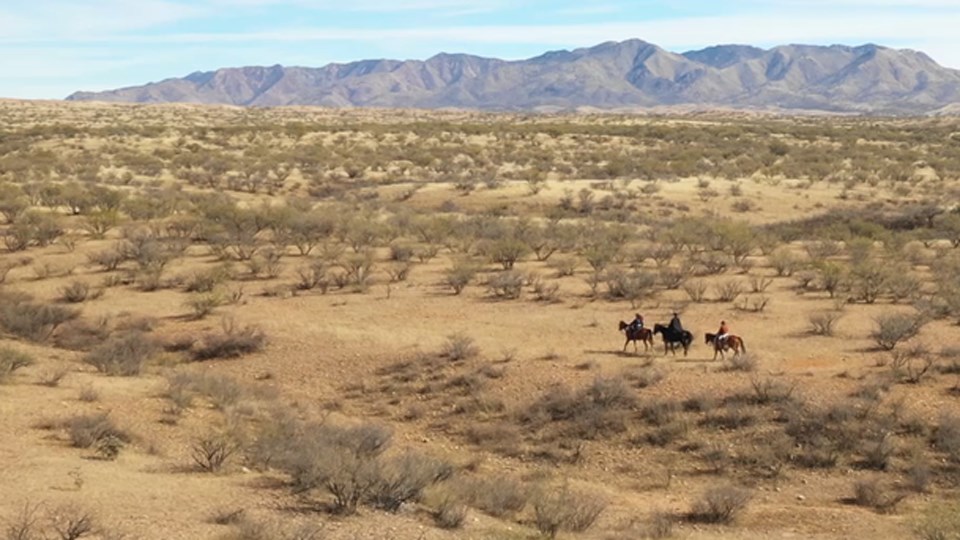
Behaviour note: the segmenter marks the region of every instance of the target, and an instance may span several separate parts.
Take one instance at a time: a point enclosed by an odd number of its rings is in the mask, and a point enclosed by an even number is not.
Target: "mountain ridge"
[[[196,72],[143,85],[98,92],[76,92],[65,99],[72,101],[101,101],[151,103],[183,102],[263,107],[297,105],[340,107],[464,108],[485,110],[616,109],[681,105],[732,108],[767,108],[874,114],[911,114],[936,112],[960,103],[960,71],[942,67],[921,51],[893,49],[874,44],[825,46],[793,44],[764,49],[747,45],[719,45],[677,54],[637,38],[620,42],[611,41],[571,50],[553,50],[524,60],[505,60],[460,53],[438,53],[424,60],[371,59],[316,67],[292,66],[248,66]]]

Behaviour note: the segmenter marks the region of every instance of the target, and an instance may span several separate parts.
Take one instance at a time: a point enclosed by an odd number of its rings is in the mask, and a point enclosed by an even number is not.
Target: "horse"
[[[740,337],[729,333],[722,344],[717,340],[717,335],[710,333],[705,333],[705,344],[714,344],[714,356],[713,360],[715,361],[719,352],[721,358],[725,358],[725,351],[731,348],[734,352],[734,357],[740,356],[741,354],[746,353],[745,341]]]
[[[683,347],[684,356],[687,356],[689,349],[693,342],[693,335],[690,331],[684,330],[680,332],[676,332],[667,325],[658,323],[654,325],[653,334],[661,333],[664,343],[664,354],[666,355],[668,351],[668,345],[670,350],[675,356],[676,352],[676,345],[679,344]]]
[[[645,351],[649,350],[654,344],[653,334],[649,328],[633,329],[627,322],[619,321],[619,331],[625,331],[626,339],[623,350],[625,352],[630,341],[634,341],[635,352],[638,352],[637,341],[644,343]]]

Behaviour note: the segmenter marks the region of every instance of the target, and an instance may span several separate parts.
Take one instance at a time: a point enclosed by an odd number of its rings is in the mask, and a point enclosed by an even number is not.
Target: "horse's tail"
[[[738,339],[740,339],[740,343],[741,347],[743,353],[746,353],[747,351],[745,344],[745,342],[742,337]]]

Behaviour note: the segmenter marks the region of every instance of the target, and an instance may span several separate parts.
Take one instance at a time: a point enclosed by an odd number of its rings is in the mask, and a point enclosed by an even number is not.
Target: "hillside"
[[[226,68],[148,84],[102,92],[76,92],[67,100],[151,103],[183,102],[264,107],[294,105],[337,107],[462,108],[492,110],[566,110],[579,108],[626,109],[676,105],[746,108],[763,108],[883,114],[907,114],[933,112],[960,101],[960,71],[944,68],[922,52],[892,49],[870,44],[857,47],[786,45],[767,50],[741,45],[721,45],[679,55],[638,39],[567,51],[553,51],[527,60],[511,61],[460,54],[439,54],[424,61],[366,60],[345,64],[331,64],[319,68],[282,66]]]

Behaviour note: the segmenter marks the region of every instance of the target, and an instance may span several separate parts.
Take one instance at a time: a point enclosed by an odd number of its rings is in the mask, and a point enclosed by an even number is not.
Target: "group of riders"
[[[730,332],[726,321],[721,321],[719,329],[715,338],[718,347],[723,347]],[[681,322],[679,318],[678,313],[674,312],[671,320],[668,326],[668,330],[675,335],[679,335],[684,331]],[[627,327],[628,331],[635,333],[644,328],[644,320],[641,314],[635,312],[635,318],[631,321]]]

